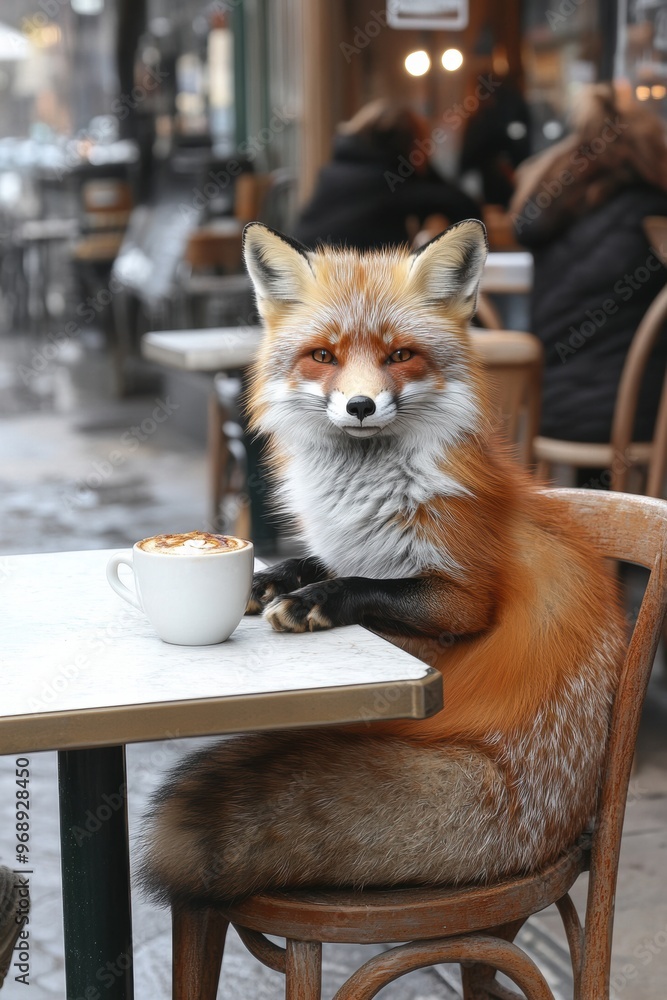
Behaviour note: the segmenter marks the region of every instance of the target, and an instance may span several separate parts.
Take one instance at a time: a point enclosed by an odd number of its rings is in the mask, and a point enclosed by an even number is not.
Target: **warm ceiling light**
[[[463,63],[463,54],[457,48],[450,48],[443,53],[441,61],[445,70],[454,71],[460,68]]]
[[[421,76],[428,72],[431,64],[430,59],[426,51],[422,50],[411,52],[405,59],[405,67],[408,73],[414,76]]]
[[[636,96],[639,101],[645,101],[649,99],[651,95],[651,89],[647,86],[637,86],[636,91]]]
[[[663,85],[656,84],[651,87],[651,94],[652,98],[658,100],[662,100],[666,96],[667,92],[667,88]]]

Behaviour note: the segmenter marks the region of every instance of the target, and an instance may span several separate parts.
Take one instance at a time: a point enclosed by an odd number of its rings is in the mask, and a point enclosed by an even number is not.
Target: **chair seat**
[[[614,451],[610,443],[595,443],[570,441],[538,436],[533,441],[534,458],[554,464],[564,464],[579,467],[610,468],[614,459]],[[628,449],[627,456],[631,463],[642,465],[649,463],[652,451],[652,443],[632,443]]]
[[[460,888],[417,888],[353,891],[318,889],[257,894],[224,911],[224,915],[234,924],[252,930],[296,940],[316,940],[335,943],[387,943],[410,940],[424,940],[476,932],[525,918],[563,897],[580,874],[588,868],[588,850],[576,844],[551,865],[532,875],[508,880],[488,886]]]

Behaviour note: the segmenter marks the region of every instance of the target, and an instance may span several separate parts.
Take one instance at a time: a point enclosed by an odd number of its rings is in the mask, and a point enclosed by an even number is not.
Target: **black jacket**
[[[293,231],[295,238],[311,249],[319,242],[335,245],[343,245],[362,250],[408,243],[406,220],[409,215],[417,216],[421,225],[427,216],[437,213],[444,214],[451,224],[469,218],[481,219],[481,209],[472,199],[429,167],[425,174],[418,174],[406,158],[371,148],[358,136],[338,136],[335,142],[333,160],[320,170],[313,196],[303,210]]]
[[[644,184],[619,190],[607,203],[577,219],[560,232],[548,214],[524,208],[519,219],[517,239],[533,252],[535,271],[531,308],[532,330],[545,345],[542,433],[548,436],[577,441],[602,442],[609,440],[615,399],[621,372],[632,337],[651,302],[664,285],[667,273],[650,247],[641,224],[646,215],[667,215],[667,194]],[[667,357],[667,326],[661,334],[641,388],[633,440],[651,441]],[[524,221],[533,211],[537,217],[531,222]]]

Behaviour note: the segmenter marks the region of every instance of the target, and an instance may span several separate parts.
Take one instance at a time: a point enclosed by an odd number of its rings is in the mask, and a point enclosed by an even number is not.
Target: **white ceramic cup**
[[[114,554],[107,565],[107,580],[116,593],[146,615],[159,637],[166,642],[181,645],[207,645],[220,643],[228,639],[243,617],[250,594],[254,564],[252,543],[244,541],[240,547],[221,551],[178,555],[166,552],[146,552],[138,542],[133,548]],[[119,578],[118,567],[125,564],[133,570],[135,590],[131,590]]]

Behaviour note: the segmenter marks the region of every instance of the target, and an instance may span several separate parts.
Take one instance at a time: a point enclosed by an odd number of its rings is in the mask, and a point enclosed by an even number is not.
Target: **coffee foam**
[[[203,532],[194,531],[180,534],[162,534],[145,539],[137,543],[139,549],[147,553],[156,554],[183,555],[202,555],[231,552],[246,547],[249,543],[239,538]]]

